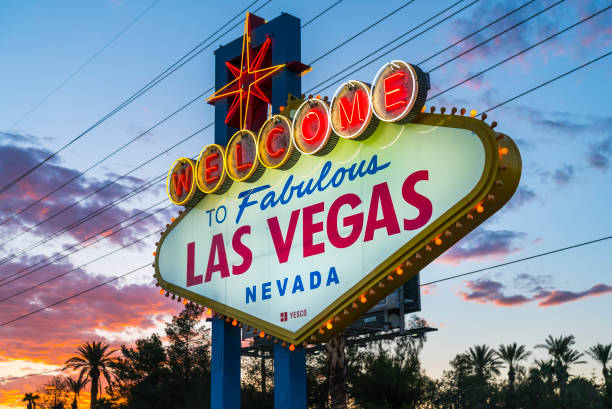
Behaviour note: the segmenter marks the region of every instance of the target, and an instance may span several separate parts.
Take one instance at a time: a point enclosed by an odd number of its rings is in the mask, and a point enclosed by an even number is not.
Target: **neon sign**
[[[234,79],[216,92],[210,99],[233,98],[226,115],[228,122],[239,118],[238,129],[224,147],[214,143],[205,147],[196,162],[182,158],[173,163],[166,184],[171,202],[187,207],[162,235],[156,250],[155,275],[161,288],[206,307],[208,312],[238,325],[246,325],[281,342],[295,344],[326,341],[406,281],[502,207],[517,189],[521,170],[521,157],[513,141],[480,120],[460,115],[424,113],[423,108],[429,86],[429,76],[415,66],[396,59],[382,66],[370,84],[352,79],[338,87],[329,103],[326,97],[292,101],[277,114],[260,116],[263,99],[254,73],[264,69],[268,75],[291,66],[269,66],[265,56],[271,46],[267,38],[255,52],[245,40],[250,32],[247,19],[240,65],[226,65]],[[251,107],[255,99],[261,108]]]

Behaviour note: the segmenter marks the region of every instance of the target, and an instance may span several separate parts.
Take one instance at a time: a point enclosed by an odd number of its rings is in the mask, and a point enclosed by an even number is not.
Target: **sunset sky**
[[[9,321],[153,261],[152,253],[158,233],[180,209],[166,199],[164,181],[60,235],[55,232],[165,173],[176,157],[192,157],[214,139],[211,126],[165,153],[155,156],[213,122],[213,108],[202,98],[78,178],[80,173],[214,85],[214,49],[242,35],[242,14],[226,27],[236,27],[157,85],[8,190],[0,192],[0,409],[25,407],[20,398],[50,378],[49,374],[10,380],[6,379],[56,369],[85,341],[102,340],[117,346],[163,330],[164,322],[181,309],[179,304],[159,295],[148,267],[56,306],[14,322]],[[12,0],[0,3],[0,161],[1,187],[80,134],[248,6],[246,1],[226,0],[222,2],[126,0],[44,2]],[[490,119],[518,143],[524,164],[519,189],[508,205],[420,274],[424,283],[567,246],[612,235],[612,130],[612,55],[487,113]],[[303,79],[302,89],[307,93],[331,96],[344,75],[319,85],[339,71],[369,83],[381,64],[397,58],[418,65],[431,76],[430,97],[609,6],[608,1],[447,1],[416,0],[321,59],[317,58],[406,3],[395,0],[381,2],[345,0],[302,29],[302,61],[314,67]],[[610,263],[612,239],[424,287],[420,316],[440,330],[429,335],[422,357],[427,374],[438,378],[454,356],[473,345],[518,342],[532,348],[548,335],[575,334],[579,351],[597,343],[612,343],[612,282]],[[428,101],[427,106],[463,107],[483,111],[612,50],[612,11],[608,10],[501,65]],[[269,20],[285,11],[307,22],[333,3],[328,1],[290,2],[258,0],[248,10]],[[552,5],[550,9],[450,63],[445,61]],[[525,3],[526,7],[429,60],[430,56]],[[37,224],[138,166],[136,171],[47,221]],[[601,369],[590,360],[573,373],[598,376]],[[22,213],[16,213],[74,177],[72,182]],[[45,258],[64,250],[67,255],[85,245],[82,250],[51,263]],[[135,241],[131,246],[96,261],[108,252]],[[26,291],[30,287],[63,273],[60,278]],[[536,349],[533,358],[544,358],[544,352]]]

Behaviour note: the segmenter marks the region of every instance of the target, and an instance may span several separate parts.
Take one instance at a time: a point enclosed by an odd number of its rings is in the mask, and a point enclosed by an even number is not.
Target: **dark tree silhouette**
[[[111,370],[113,363],[113,358],[110,356],[117,350],[109,350],[109,345],[105,343],[95,341],[91,343],[87,342],[77,348],[77,355],[69,359],[65,363],[67,368],[73,369],[79,371],[80,375],[91,381],[91,398],[90,409],[96,409],[98,392],[101,387],[100,382],[100,377],[104,376],[111,388],[112,380]]]

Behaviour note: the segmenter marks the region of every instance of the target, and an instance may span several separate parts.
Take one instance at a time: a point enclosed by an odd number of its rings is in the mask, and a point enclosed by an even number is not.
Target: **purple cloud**
[[[612,286],[604,284],[596,284],[591,289],[575,292],[576,291],[550,289],[551,276],[535,276],[525,273],[517,275],[513,284],[521,289],[521,293],[513,295],[508,295],[505,293],[506,287],[500,282],[484,278],[472,281],[465,281],[467,291],[461,291],[457,294],[466,301],[472,301],[484,304],[490,303],[497,306],[506,307],[519,306],[531,302],[538,301],[538,306],[543,307],[555,306],[593,296],[597,296],[612,293]]]
[[[526,237],[525,233],[506,230],[497,230],[495,231],[481,228],[471,233],[454,246],[438,259],[442,262],[453,264],[458,264],[462,261],[470,260],[473,261],[480,261],[490,259],[502,259],[507,255],[520,250],[520,248],[514,244],[515,241]]]
[[[587,161],[591,167],[600,170],[605,171],[609,168],[612,155],[612,134],[608,136],[608,137],[601,141],[590,145],[587,157]]]
[[[31,175],[21,180],[17,184],[0,195],[0,220],[5,220],[32,203],[42,198],[48,193],[80,173],[77,169],[65,165],[60,158],[55,158]],[[75,180],[2,226],[0,233],[0,239],[5,240],[57,213],[113,180],[115,176],[109,175],[103,179],[98,179],[85,174]],[[51,234],[103,207],[114,200],[120,198],[145,182],[137,177],[127,177],[109,186],[90,198],[74,206],[36,228],[33,233],[40,236]],[[0,133],[5,144],[0,145],[0,172],[6,181],[12,180],[51,154],[51,152],[42,147],[40,142],[34,146],[29,142],[36,140],[31,136],[20,140],[17,134]],[[135,214],[139,211],[119,206],[109,210],[71,230],[68,234],[79,241],[100,232],[110,233],[107,228]],[[110,237],[111,241],[122,244],[135,238],[150,230],[152,225],[161,225],[162,222],[152,217],[145,221]]]

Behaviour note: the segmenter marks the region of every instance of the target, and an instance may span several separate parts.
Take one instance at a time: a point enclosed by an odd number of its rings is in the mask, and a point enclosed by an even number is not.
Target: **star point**
[[[252,48],[251,41],[251,18],[256,17],[247,12],[245,21],[242,45],[242,52],[240,56],[240,67],[228,60],[225,64],[228,70],[234,78],[207,99],[209,103],[225,98],[233,98],[226,115],[225,123],[229,125],[236,125],[235,115],[239,115],[236,128],[241,130],[252,128],[253,112],[262,110],[264,103],[266,112],[271,98],[270,92],[265,86],[271,76],[284,68],[286,64],[262,67],[265,63],[273,40],[268,35],[262,45],[257,48]]]

